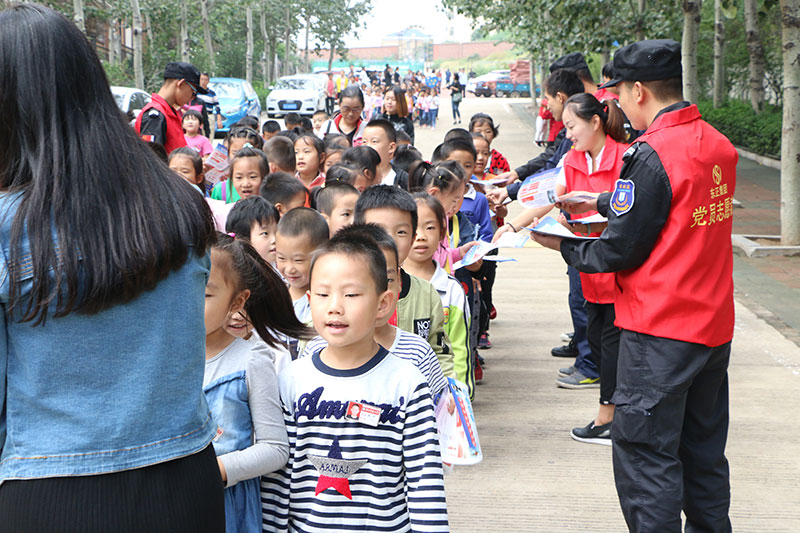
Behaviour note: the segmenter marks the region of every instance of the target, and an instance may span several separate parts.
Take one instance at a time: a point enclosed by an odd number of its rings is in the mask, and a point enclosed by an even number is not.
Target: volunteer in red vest
[[[135,125],[136,130],[145,141],[152,142],[163,146],[168,154],[177,148],[186,146],[181,120],[181,114],[176,109],[188,104],[199,94],[206,94],[206,90],[200,84],[200,73],[193,65],[183,62],[171,62],[166,65],[164,75],[164,82],[158,93],[154,93],[150,103],[144,107],[137,118]]]
[[[611,402],[617,405],[612,430],[615,481],[624,516],[631,531],[682,532],[681,511],[686,515],[685,531],[731,532],[729,470],[725,452],[729,415],[727,374],[734,324],[731,230],[737,154],[730,141],[701,119],[697,107],[683,100],[679,43],[671,40],[639,41],[620,49],[614,56],[615,78],[605,85],[619,87],[620,103],[635,129],[646,130],[625,153],[623,168],[613,191],[581,204],[561,203],[559,207],[575,212],[595,209],[608,218],[608,226],[598,240],[581,242],[551,237],[534,237],[543,245],[559,250],[566,261],[582,272],[616,272],[619,293],[615,300],[616,323],[621,329],[616,393]]]

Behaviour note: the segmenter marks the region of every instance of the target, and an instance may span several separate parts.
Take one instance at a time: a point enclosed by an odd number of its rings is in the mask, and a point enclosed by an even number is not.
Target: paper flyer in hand
[[[554,168],[534,175],[529,177],[524,181],[517,194],[517,198],[522,207],[529,208],[544,207],[555,203],[558,198],[555,189],[560,168]]]
[[[470,465],[477,464],[482,460],[482,456],[475,419],[469,396],[468,389],[466,385],[452,378],[447,378],[449,386],[445,390],[435,408],[435,416],[439,435],[441,454],[443,462],[454,465]]]
[[[522,248],[530,240],[529,236],[523,233],[506,232],[502,234],[498,240],[494,244],[499,248]]]
[[[563,198],[565,197],[558,197],[557,201],[561,203],[582,203],[582,202],[594,200],[596,197],[591,195],[585,194],[576,195],[571,197]]]
[[[473,175],[470,181],[474,184],[482,185],[486,185],[499,186],[504,184],[508,181],[507,178],[496,178],[485,179],[481,180]]]
[[[204,174],[206,182],[212,186],[227,178],[229,162],[228,161],[228,151],[222,144],[218,144],[204,162],[205,170]]]
[[[539,224],[533,228],[525,228],[530,231],[545,235],[556,236],[564,238],[579,240],[594,240],[598,237],[586,237],[576,235],[555,220],[551,216],[546,216],[540,220]]]
[[[476,241],[478,242],[466,252],[461,260],[455,263],[452,268],[455,270],[462,267],[468,266],[475,263],[484,257],[489,252],[497,248],[497,245],[492,243],[488,243],[484,241]]]

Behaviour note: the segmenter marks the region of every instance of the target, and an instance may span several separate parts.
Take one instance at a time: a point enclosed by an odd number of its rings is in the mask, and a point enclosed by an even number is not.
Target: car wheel
[[[518,91],[514,91],[509,95],[513,98],[518,98],[520,97],[520,93]]]
[[[496,91],[495,97],[504,97],[505,95],[506,94],[502,91]]]

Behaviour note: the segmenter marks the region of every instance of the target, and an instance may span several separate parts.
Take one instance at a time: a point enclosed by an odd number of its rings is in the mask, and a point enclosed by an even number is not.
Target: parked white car
[[[325,87],[327,77],[315,74],[299,74],[280,78],[271,89],[266,101],[267,115],[271,118],[281,117],[291,112],[297,113],[301,115],[310,116],[316,111],[325,109]]]
[[[150,94],[136,88],[123,87],[119,86],[111,86],[111,91],[120,110],[124,113],[132,112],[134,121],[144,106],[150,102],[151,98]]]

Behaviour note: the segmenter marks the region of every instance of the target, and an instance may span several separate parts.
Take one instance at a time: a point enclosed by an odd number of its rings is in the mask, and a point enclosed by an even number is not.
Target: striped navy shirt
[[[291,363],[280,376],[281,395],[290,448],[290,456],[286,467],[262,478],[263,531],[321,532],[340,531],[449,532],[441,461],[432,401],[426,380],[413,365],[380,348],[377,354],[363,366],[350,370],[333,369],[322,362],[318,351]],[[354,420],[354,403],[380,409],[373,426],[363,415]]]
[[[426,379],[433,397],[437,398],[447,387],[447,382],[435,353],[428,342],[418,335],[405,331],[393,326],[395,330],[395,339],[392,345],[387,348],[390,353],[413,363]],[[328,345],[326,340],[318,335],[308,343],[301,356],[305,357],[317,352]]]

